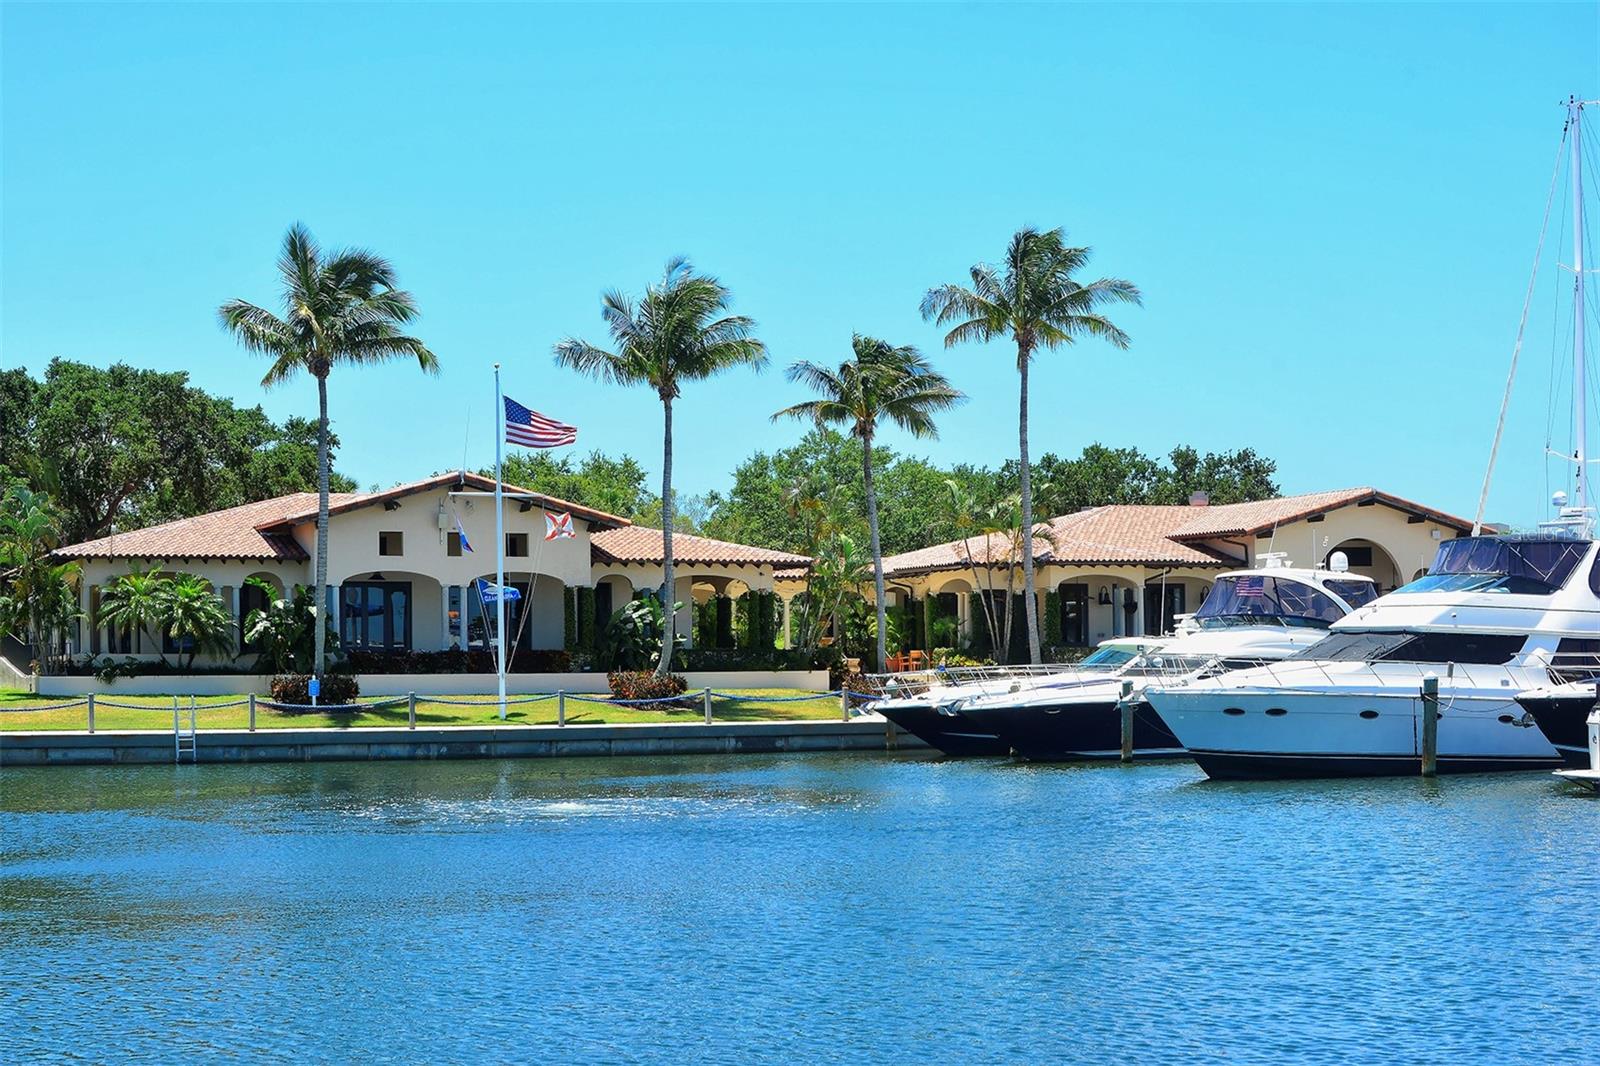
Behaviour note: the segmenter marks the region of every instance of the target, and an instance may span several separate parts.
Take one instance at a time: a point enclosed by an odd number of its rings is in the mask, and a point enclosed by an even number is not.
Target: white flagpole
[[[506,685],[505,600],[502,457],[505,423],[503,397],[500,380],[500,365],[497,361],[494,365],[496,390],[496,417],[495,509],[496,515],[496,603],[497,687],[500,719],[506,719]]]

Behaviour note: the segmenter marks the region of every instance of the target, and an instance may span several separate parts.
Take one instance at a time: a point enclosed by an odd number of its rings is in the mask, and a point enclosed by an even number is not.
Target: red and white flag
[[[548,448],[576,444],[578,428],[547,417],[526,407],[507,397],[503,397],[505,413],[505,439],[509,443],[535,448]]]
[[[546,512],[547,530],[545,536],[546,541],[560,539],[575,538],[576,534],[570,513],[558,513]]]

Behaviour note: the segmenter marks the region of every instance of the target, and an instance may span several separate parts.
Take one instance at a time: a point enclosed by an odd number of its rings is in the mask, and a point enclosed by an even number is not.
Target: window
[[[341,586],[341,641],[344,647],[370,651],[402,651],[411,648],[411,582],[349,582]]]
[[[1505,664],[1521,650],[1527,639],[1524,635],[1427,632],[1334,632],[1322,640],[1292,655],[1291,659],[1326,661],[1389,661],[1418,663]]]
[[[1349,546],[1335,549],[1345,554],[1349,567],[1365,567],[1369,568],[1373,566],[1373,549],[1369,546]]]
[[[508,533],[506,537],[506,557],[526,557],[528,553],[528,533]]]
[[[244,639],[248,620],[252,612],[266,609],[268,605],[268,595],[256,586],[247,584],[239,589],[239,643],[243,654],[259,653],[262,649],[259,642],[251,642]]]
[[[1088,585],[1080,583],[1062,583],[1059,588],[1059,625],[1063,643],[1070,646],[1084,646],[1088,645]]]
[[[452,557],[460,557],[462,553],[461,540],[459,532],[448,532],[446,542],[447,556]]]
[[[379,533],[379,556],[403,556],[403,533],[396,531],[385,531]]]

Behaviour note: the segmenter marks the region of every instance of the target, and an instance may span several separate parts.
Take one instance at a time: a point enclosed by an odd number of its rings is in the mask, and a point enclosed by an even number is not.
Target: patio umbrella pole
[[[505,621],[504,530],[502,466],[504,407],[500,378],[500,365],[497,361],[494,365],[496,393],[496,424],[503,428],[496,432],[495,493],[496,531],[496,613],[497,689],[500,719],[506,719],[506,650],[504,638]]]

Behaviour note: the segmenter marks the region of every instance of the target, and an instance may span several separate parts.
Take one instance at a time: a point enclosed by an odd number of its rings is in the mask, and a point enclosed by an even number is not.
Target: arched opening
[[[260,642],[247,641],[245,637],[251,615],[257,611],[265,611],[273,599],[285,598],[288,592],[283,581],[278,575],[265,571],[258,571],[249,575],[239,586],[237,608],[238,642],[241,655],[255,655],[263,651]],[[258,580],[272,588],[270,592],[252,582]]]
[[[595,583],[595,615],[597,627],[603,631],[614,614],[633,599],[635,592],[633,584],[628,578],[621,575],[608,575]]]
[[[1344,541],[1329,550],[1321,564],[1327,568],[1334,552],[1343,552],[1347,558],[1350,572],[1369,577],[1377,584],[1380,593],[1391,591],[1404,582],[1403,575],[1392,554],[1374,541],[1364,538],[1352,538]]]

